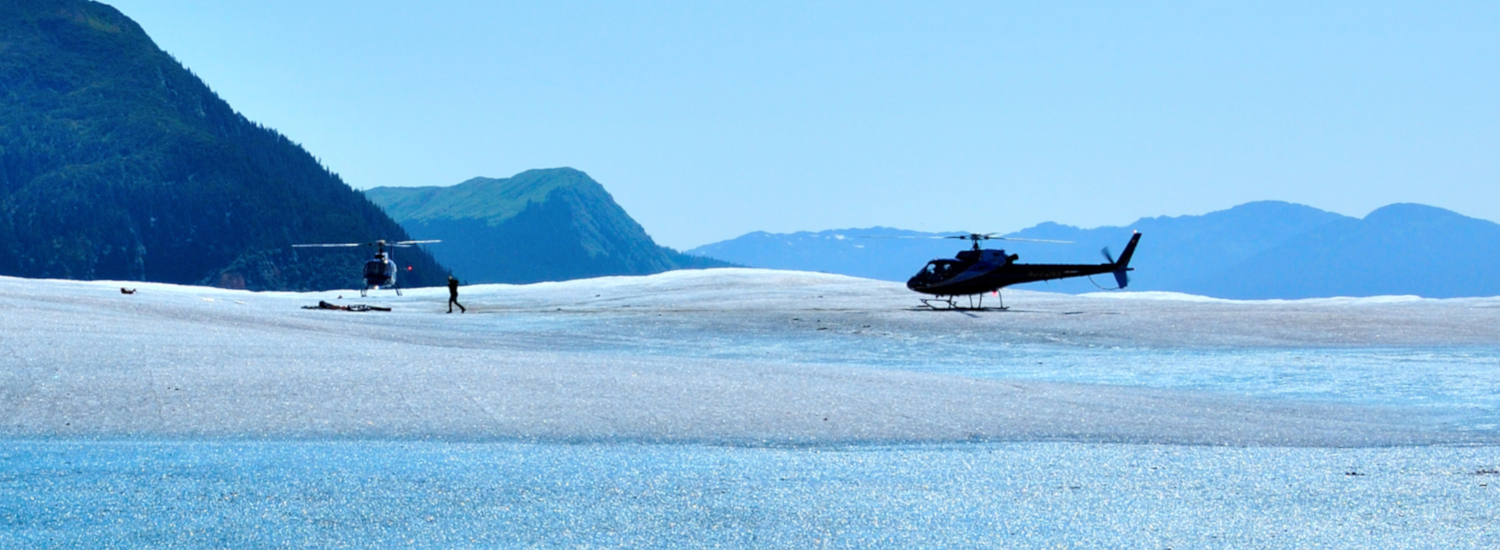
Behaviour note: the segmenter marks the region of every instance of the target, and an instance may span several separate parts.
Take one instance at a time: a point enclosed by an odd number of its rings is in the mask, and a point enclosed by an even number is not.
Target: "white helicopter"
[[[379,240],[369,243],[309,244],[293,244],[293,248],[340,248],[370,246],[377,246],[377,251],[373,259],[364,262],[363,277],[366,283],[366,287],[360,290],[360,296],[365,297],[370,289],[377,289],[384,287],[394,289],[399,297],[401,292],[396,280],[397,270],[393,258],[393,251],[389,254],[385,247],[396,248],[407,248],[420,244],[439,243],[441,240],[413,240],[388,242],[384,240]]]

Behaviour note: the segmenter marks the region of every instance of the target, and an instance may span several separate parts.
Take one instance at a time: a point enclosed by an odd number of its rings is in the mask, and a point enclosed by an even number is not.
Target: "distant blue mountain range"
[[[1144,234],[1132,264],[1131,290],[1160,290],[1236,299],[1288,299],[1340,296],[1415,295],[1438,298],[1500,295],[1500,224],[1418,204],[1392,204],[1359,219],[1286,202],[1264,201],[1198,216],[1143,218],[1128,226],[1085,229],[1048,222],[1013,233],[1006,237],[1072,241],[1067,245],[992,241],[987,246],[1020,254],[1022,262],[1104,262],[1100,249],[1109,246],[1117,253],[1134,230]],[[902,282],[933,258],[952,257],[966,243],[940,237],[962,233],[925,233],[880,227],[786,234],[755,233],[693,249],[687,253],[755,267],[817,271]],[[1075,293],[1115,287],[1113,280],[1077,279],[1025,285],[1017,288]]]

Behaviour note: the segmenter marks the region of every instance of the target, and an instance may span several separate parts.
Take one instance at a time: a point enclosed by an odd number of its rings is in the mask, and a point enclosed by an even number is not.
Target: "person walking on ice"
[[[448,288],[450,292],[450,298],[448,304],[448,313],[452,313],[453,306],[458,305],[461,313],[466,313],[466,309],[462,304],[458,302],[458,289],[459,283],[457,279],[450,275],[448,278]]]

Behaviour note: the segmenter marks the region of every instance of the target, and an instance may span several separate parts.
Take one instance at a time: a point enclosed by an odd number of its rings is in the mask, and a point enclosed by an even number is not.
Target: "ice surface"
[[[743,448],[688,445],[381,442],[24,442],[0,450],[0,548],[790,548],[1370,548],[1494,548],[1500,545],[1500,475],[1484,474],[1500,465],[1497,448],[1410,447],[1353,449],[1040,443],[784,448]]]
[[[831,275],[757,270],[713,270],[520,286],[488,285],[461,289],[471,314],[446,314],[446,288],[356,299],[357,293],[256,293],[141,283],[0,280],[0,548],[385,548],[599,547],[858,548],[1047,547],[1102,548],[1488,548],[1496,546],[1500,340],[1500,299],[1374,298],[1243,303],[1155,293],[1073,296],[1017,291],[1004,294],[1009,311],[937,312],[915,307],[917,297],[898,285]],[[319,301],[391,305],[390,314],[303,310]]]
[[[471,313],[446,315],[446,289],[418,289],[359,300],[351,293],[256,293],[142,283],[134,295],[119,294],[120,283],[0,279],[0,358],[0,433],[16,436],[411,437],[772,443],[1042,440],[1332,446],[1495,441],[1500,299],[1208,303],[1145,298],[1125,300],[1020,292],[1008,293],[1009,312],[937,312],[915,307],[914,295],[894,284],[830,275],[731,268],[522,286],[490,285],[462,289]],[[322,300],[390,305],[390,314],[300,309]]]

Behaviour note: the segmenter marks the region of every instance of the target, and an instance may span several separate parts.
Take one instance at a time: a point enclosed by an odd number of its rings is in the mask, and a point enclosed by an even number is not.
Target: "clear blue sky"
[[[1500,2],[1071,3],[1053,2],[686,2],[310,1],[202,2],[118,0],[109,2],[141,24],[152,37],[250,119],[277,129],[303,145],[355,188],[397,185],[452,185],[474,176],[505,177],[530,168],[570,166],[590,173],[662,244],[684,249],[758,230],[781,232],[881,225],[923,230],[1013,231],[1047,220],[1081,226],[1122,225],[1144,216],[1200,214],[1263,198],[1292,201],[1358,217],[1392,202],[1419,202],[1500,221]]]

